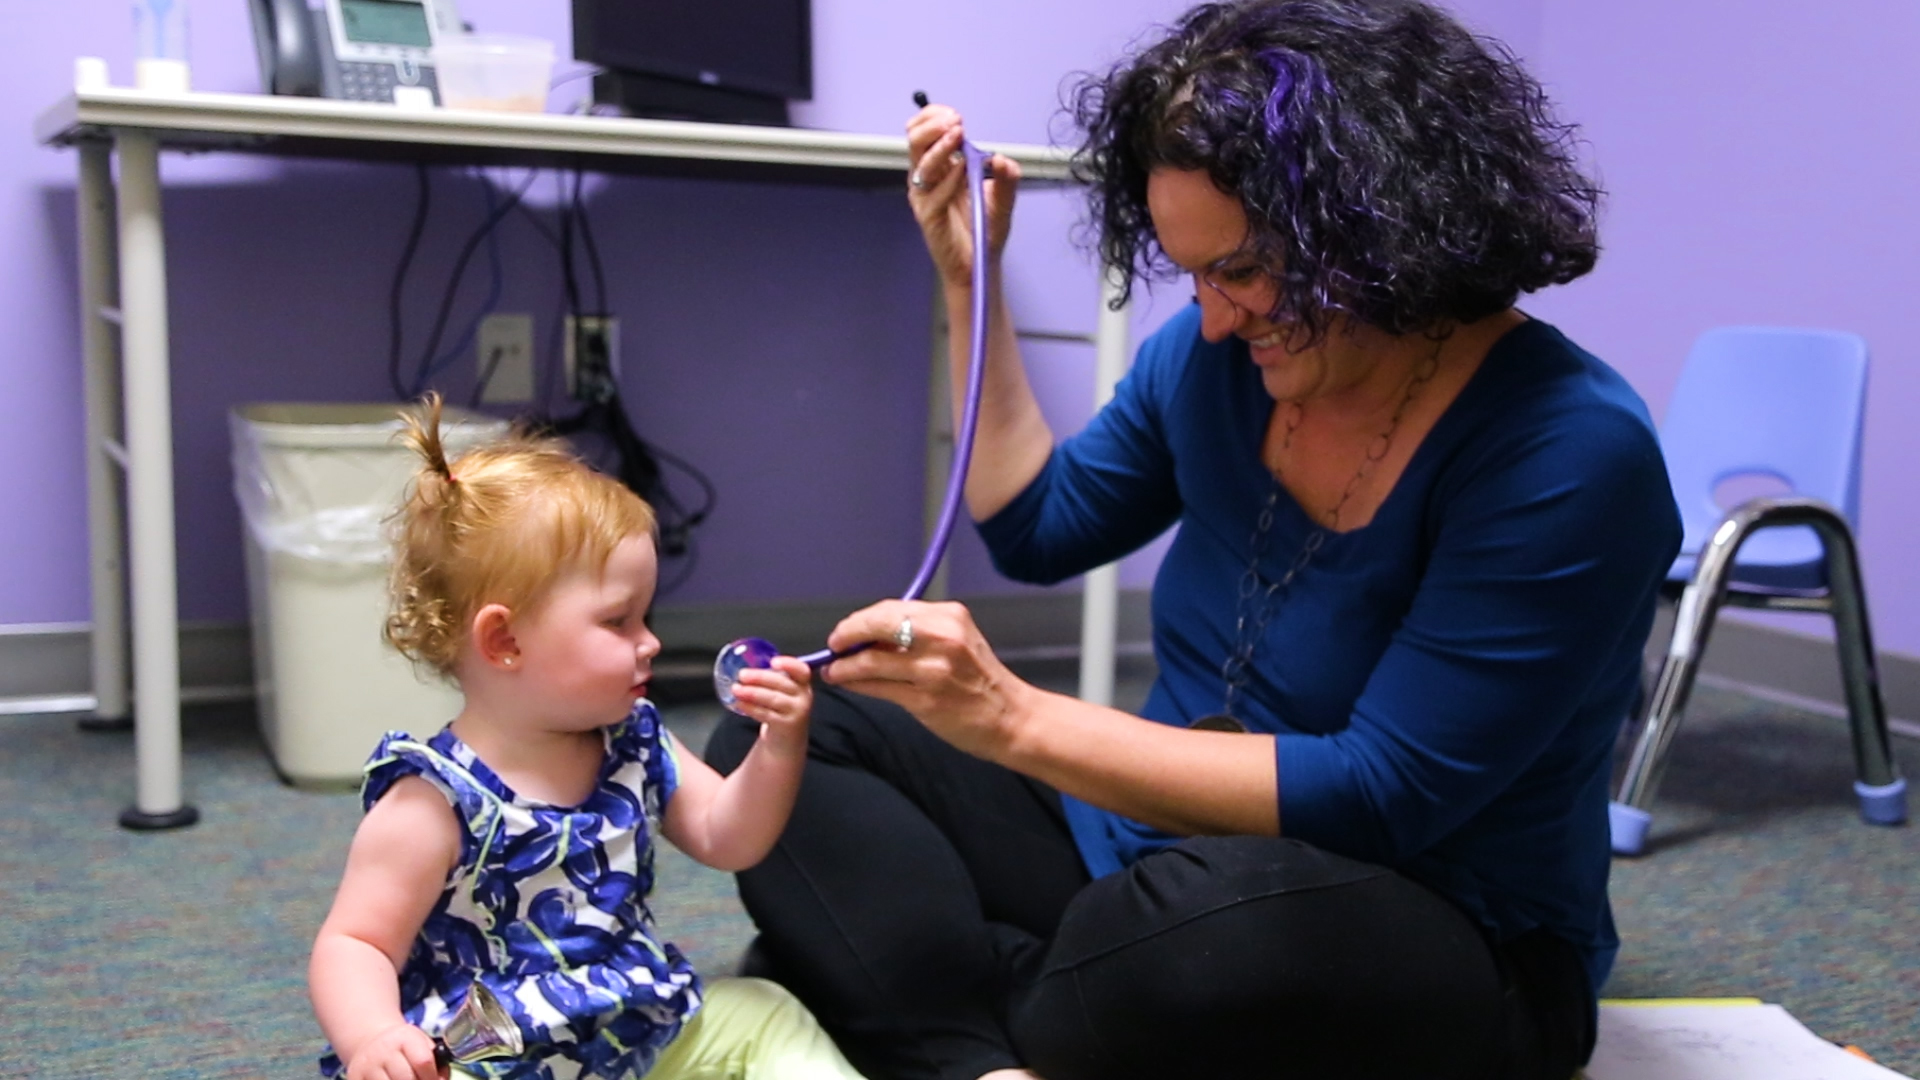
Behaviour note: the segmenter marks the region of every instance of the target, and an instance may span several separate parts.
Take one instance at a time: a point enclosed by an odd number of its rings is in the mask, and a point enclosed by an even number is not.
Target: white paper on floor
[[[1604,1004],[1600,1010],[1598,1040],[1593,1058],[1585,1073],[1588,1080],[1907,1080],[1903,1075],[1858,1057],[1811,1032],[1781,1006],[1768,1004]]]

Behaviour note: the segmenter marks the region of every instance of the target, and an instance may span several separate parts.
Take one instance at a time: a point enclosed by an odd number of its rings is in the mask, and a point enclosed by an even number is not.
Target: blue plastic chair
[[[1613,851],[1631,856],[1642,853],[1651,819],[1650,804],[1718,611],[1723,605],[1825,613],[1833,617],[1854,745],[1860,811],[1870,824],[1897,825],[1906,820],[1905,786],[1892,759],[1852,526],[1859,516],[1859,478],[1868,358],[1865,340],[1848,332],[1735,326],[1710,330],[1695,341],[1659,434],[1686,535],[1663,592],[1678,603],[1673,633],[1657,681],[1645,699],[1643,720],[1618,797],[1610,806]],[[1791,493],[1747,499],[1728,513],[1716,498],[1724,488],[1757,478]]]

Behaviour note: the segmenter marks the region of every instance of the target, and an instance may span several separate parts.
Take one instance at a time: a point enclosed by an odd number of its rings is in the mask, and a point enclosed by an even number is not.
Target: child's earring
[[[502,661],[504,666],[511,667],[515,664],[515,657],[511,655],[503,657]]]

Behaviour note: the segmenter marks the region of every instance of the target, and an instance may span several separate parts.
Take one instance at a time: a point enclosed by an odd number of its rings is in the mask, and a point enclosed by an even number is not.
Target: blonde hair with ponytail
[[[598,574],[619,542],[636,535],[653,536],[657,521],[647,503],[619,481],[591,469],[558,440],[518,433],[447,459],[441,432],[442,400],[429,393],[416,408],[402,412],[402,440],[424,460],[393,519],[393,561],[385,639],[403,655],[446,676],[453,676],[473,616],[484,606],[498,602],[519,615],[536,609],[558,578],[578,569]]]

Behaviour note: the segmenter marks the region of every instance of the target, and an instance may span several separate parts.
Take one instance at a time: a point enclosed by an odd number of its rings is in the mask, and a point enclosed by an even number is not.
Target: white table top
[[[582,167],[608,172],[879,186],[899,183],[908,163],[906,138],[771,127],[630,118],[440,109],[406,109],[384,104],[250,94],[210,93],[161,94],[121,87],[74,91],[45,110],[35,121],[35,139],[57,147],[109,136],[113,128],[151,131],[167,149],[218,150],[339,159],[513,166]],[[1024,179],[1045,184],[1067,182],[1069,150],[1035,145],[985,143],[983,148],[1018,160]]]

